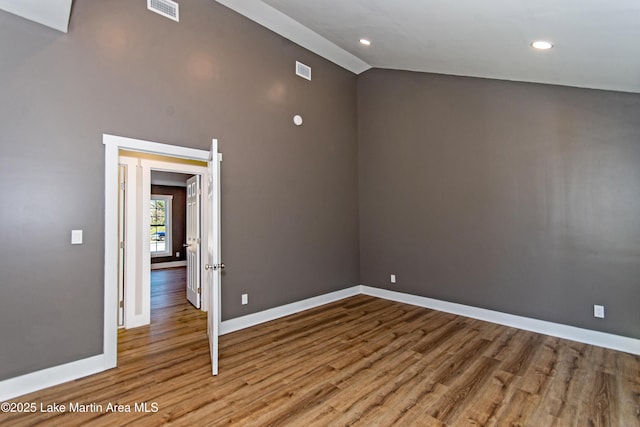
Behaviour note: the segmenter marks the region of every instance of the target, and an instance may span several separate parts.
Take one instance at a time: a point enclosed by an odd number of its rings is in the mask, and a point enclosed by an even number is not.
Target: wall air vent
[[[311,67],[308,66],[297,61],[296,62],[296,75],[297,75],[308,80],[311,80]]]
[[[173,20],[177,22],[179,21],[179,4],[171,0],[147,0],[148,9]]]

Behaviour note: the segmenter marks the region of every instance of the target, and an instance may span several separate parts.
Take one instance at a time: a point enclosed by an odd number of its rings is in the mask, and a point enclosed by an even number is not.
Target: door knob
[[[221,270],[225,268],[224,262],[219,264],[216,264],[212,265],[206,264],[205,266],[205,270],[214,270],[214,271],[219,269]]]

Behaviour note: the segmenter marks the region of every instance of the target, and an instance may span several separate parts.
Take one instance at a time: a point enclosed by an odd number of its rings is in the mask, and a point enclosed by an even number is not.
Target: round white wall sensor
[[[300,115],[296,115],[293,117],[293,121],[296,126],[298,126],[302,125],[303,121],[302,117]]]

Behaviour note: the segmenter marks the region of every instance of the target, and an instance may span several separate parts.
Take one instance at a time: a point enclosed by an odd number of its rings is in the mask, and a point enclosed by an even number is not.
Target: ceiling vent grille
[[[169,0],[147,0],[148,9],[173,20],[177,22],[179,21],[179,6],[176,2]]]
[[[308,80],[311,80],[311,67],[308,66],[297,61],[296,62],[296,75],[297,75]]]

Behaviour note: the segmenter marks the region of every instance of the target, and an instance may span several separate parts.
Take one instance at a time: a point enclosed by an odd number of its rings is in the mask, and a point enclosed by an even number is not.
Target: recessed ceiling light
[[[535,41],[531,43],[531,46],[536,49],[543,50],[547,50],[552,48],[553,46],[553,44],[547,41]]]
[[[371,44],[370,40],[363,38],[362,38],[359,40],[361,44],[367,46],[371,45]]]

